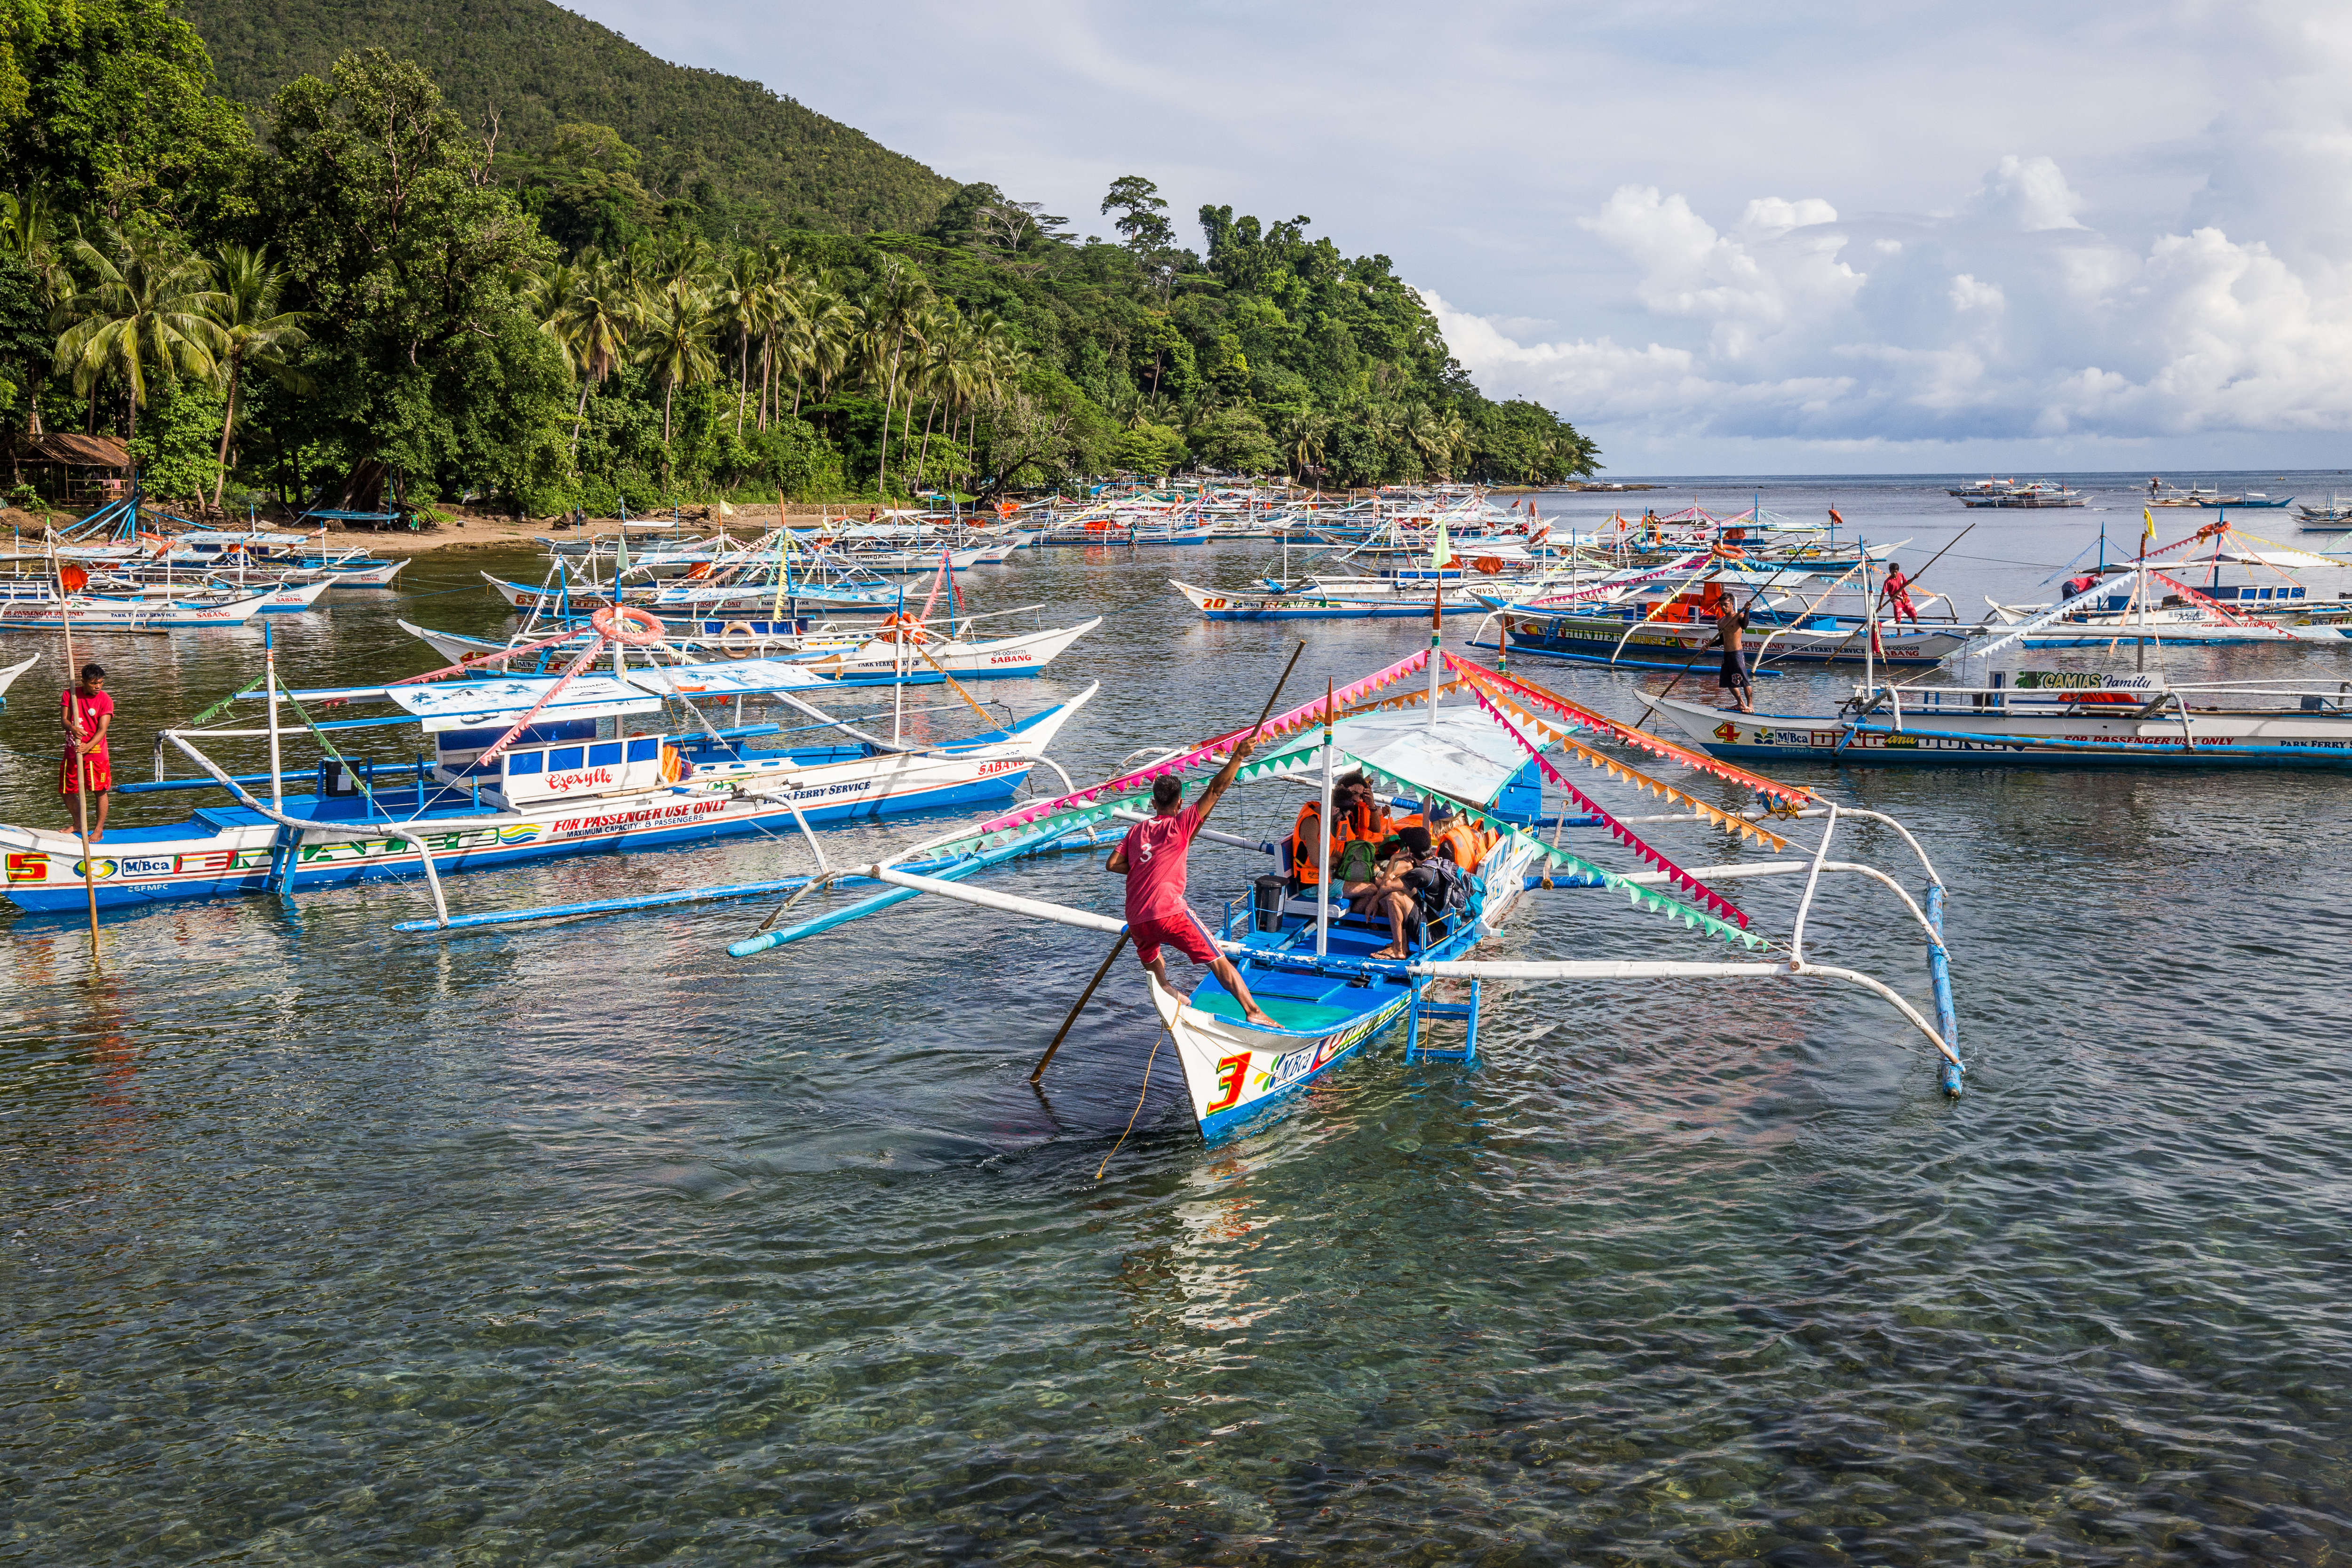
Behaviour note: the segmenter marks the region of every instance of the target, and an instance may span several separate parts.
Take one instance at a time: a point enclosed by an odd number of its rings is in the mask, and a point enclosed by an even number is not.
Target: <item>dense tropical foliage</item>
[[[1223,206],[1200,211],[1203,250],[1184,248],[1151,182],[1122,177],[1101,203],[1118,240],[1073,237],[1067,222],[983,184],[947,187],[921,229],[790,226],[772,213],[656,194],[668,181],[612,125],[565,121],[519,152],[490,124],[468,125],[421,66],[382,50],[355,51],[280,85],[249,118],[215,92],[204,43],[157,0],[0,1],[0,424],[117,433],[143,463],[151,490],[219,505],[238,492],[352,504],[495,498],[529,511],[638,510],[708,494],[903,495],[950,486],[979,491],[1197,466],[1339,485],[1450,479],[1543,483],[1594,468],[1592,447],[1545,408],[1485,399],[1449,356],[1432,316],[1383,257],[1347,258],[1300,217],[1267,225]]]

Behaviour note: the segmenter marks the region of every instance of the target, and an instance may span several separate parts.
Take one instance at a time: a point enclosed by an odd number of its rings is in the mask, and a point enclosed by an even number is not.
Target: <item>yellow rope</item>
[[[1165,1025],[1157,1037],[1149,1059],[1136,1107],[1113,1150],[1107,1154],[1097,1171],[1097,1181],[1102,1180],[1110,1161],[1122,1147],[1141,1109],[1148,1091],[1150,1078],[1159,1046],[1167,1036]]]

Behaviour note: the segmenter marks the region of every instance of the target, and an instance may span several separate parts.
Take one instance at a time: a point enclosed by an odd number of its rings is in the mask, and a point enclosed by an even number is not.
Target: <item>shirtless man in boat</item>
[[[1743,645],[1743,634],[1750,623],[1746,609],[1734,607],[1727,594],[1719,601],[1716,614],[1717,641],[1723,650],[1718,675],[1718,691],[1734,693],[1740,712],[1753,713],[1753,688]]]
[[[1253,1025],[1277,1029],[1282,1026],[1258,1007],[1235,966],[1219,952],[1185,900],[1189,846],[1218,799],[1232,784],[1255,736],[1243,737],[1221,771],[1213,777],[1192,805],[1182,805],[1182,784],[1172,775],[1161,775],[1152,785],[1153,821],[1135,825],[1108,859],[1107,869],[1127,877],[1126,919],[1139,960],[1163,988],[1171,990],[1161,949],[1171,945],[1192,962],[1208,966]]]

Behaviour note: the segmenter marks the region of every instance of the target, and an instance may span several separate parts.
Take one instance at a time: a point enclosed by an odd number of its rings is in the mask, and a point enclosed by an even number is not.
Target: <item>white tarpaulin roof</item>
[[[1433,731],[1425,707],[1343,718],[1335,728],[1335,771],[1344,773],[1358,761],[1391,776],[1484,807],[1495,804],[1509,779],[1530,761],[1530,752],[1491,715],[1480,709],[1452,706],[1440,709]],[[1321,728],[1315,725],[1293,739],[1288,744],[1247,763],[1253,777],[1265,773],[1296,773],[1321,768]],[[1539,749],[1545,742],[1538,734],[1512,720],[1512,726]]]
[[[476,679],[383,689],[383,697],[422,721],[422,729],[429,732],[516,722],[556,684],[555,677]],[[583,676],[571,680],[540,713],[536,721],[547,722],[657,711],[661,700],[608,676]]]
[[[628,684],[643,691],[663,696],[673,690],[688,697],[707,694],[746,695],[779,690],[793,690],[830,686],[835,682],[796,663],[774,659],[750,659],[664,668],[660,673],[633,668],[625,672]]]

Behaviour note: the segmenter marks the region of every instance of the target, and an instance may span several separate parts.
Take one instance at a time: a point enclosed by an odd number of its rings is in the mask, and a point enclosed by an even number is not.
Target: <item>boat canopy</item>
[[[713,695],[734,696],[829,687],[836,683],[802,665],[780,659],[761,659],[666,667],[657,671],[631,668],[622,677],[630,686],[658,696],[674,691],[686,696]]]
[[[1483,807],[1493,805],[1515,775],[1528,764],[1531,751],[1546,746],[1546,737],[1514,717],[1507,721],[1526,741],[1515,740],[1491,714],[1473,708],[1440,709],[1433,727],[1427,710],[1372,713],[1340,718],[1334,731],[1335,770],[1364,765],[1393,779]],[[1320,773],[1323,734],[1318,727],[1305,731],[1282,746],[1249,761],[1243,773],[1245,777]]]
[[[558,684],[556,677],[478,679],[382,689],[382,697],[420,720],[425,732],[515,723],[543,700]],[[608,676],[582,676],[563,684],[540,711],[540,718],[548,722],[659,711],[662,700]]]
[[[277,547],[298,545],[309,542],[315,536],[267,531],[235,531],[191,530],[170,537],[172,544],[194,546],[240,544],[257,544]]]

